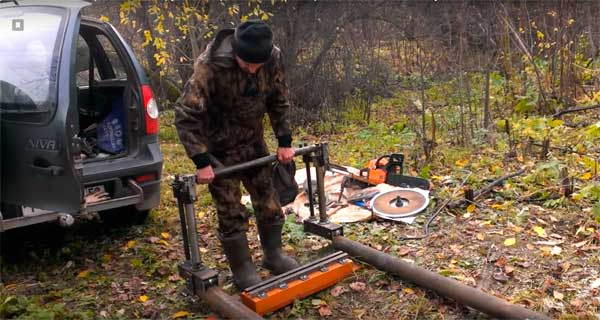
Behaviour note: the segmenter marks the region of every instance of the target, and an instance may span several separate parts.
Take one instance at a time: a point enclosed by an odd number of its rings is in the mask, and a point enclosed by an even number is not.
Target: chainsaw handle
[[[384,155],[380,157],[376,160],[375,165],[375,169],[378,169],[384,167],[384,165],[380,165],[380,161],[386,158],[390,158],[390,155]]]
[[[363,168],[359,170],[359,176],[361,177],[368,178],[368,176],[369,168],[367,167],[368,168]]]

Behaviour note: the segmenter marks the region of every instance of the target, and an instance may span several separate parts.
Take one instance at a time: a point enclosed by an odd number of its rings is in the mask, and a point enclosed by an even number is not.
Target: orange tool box
[[[294,300],[303,298],[329,287],[340,281],[358,269],[358,265],[353,262],[346,253],[339,251],[330,255],[280,275],[248,288],[240,294],[242,302],[248,307],[261,316],[265,314],[279,309],[293,302]]]

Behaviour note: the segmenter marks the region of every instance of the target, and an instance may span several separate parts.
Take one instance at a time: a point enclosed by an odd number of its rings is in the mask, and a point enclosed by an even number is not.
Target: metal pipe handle
[[[278,159],[276,155],[270,155],[263,157],[257,159],[227,167],[217,168],[214,169],[215,178],[245,170],[254,168],[270,164]],[[309,154],[321,148],[321,145],[314,145],[306,147],[298,148],[294,150],[294,156],[299,156]]]

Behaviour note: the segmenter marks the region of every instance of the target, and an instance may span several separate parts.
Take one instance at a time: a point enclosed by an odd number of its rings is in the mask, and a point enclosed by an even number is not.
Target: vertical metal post
[[[324,186],[324,181],[326,160],[327,152],[327,144],[320,144],[320,148],[316,151],[315,160],[316,174],[318,199],[319,209],[319,223],[328,223],[329,221],[327,214],[326,206],[327,206],[325,193]]]
[[[183,186],[183,181],[181,180],[179,175],[176,175],[173,183],[172,184],[173,193],[178,205],[178,210],[180,221],[181,226],[184,252],[186,260],[190,260],[190,250],[188,238],[188,232],[186,223],[185,210],[183,200],[182,190]]]
[[[303,155],[303,160],[305,164],[306,169],[307,181],[307,189],[309,201],[309,207],[310,215],[308,220],[312,221],[316,220],[316,218],[314,210],[314,200],[313,196],[312,183],[310,165],[312,156],[310,155]]]
[[[196,175],[186,175],[182,177],[183,181],[183,189],[182,187],[184,209],[185,213],[190,252],[190,260],[192,264],[192,267],[197,267],[201,266],[200,253],[199,255],[198,239],[194,206],[194,203],[196,199]]]

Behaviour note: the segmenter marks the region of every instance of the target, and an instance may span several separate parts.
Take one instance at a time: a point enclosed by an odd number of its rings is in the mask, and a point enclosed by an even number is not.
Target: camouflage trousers
[[[246,207],[240,203],[241,197],[240,183],[241,182],[250,195],[257,223],[270,223],[278,221],[284,217],[272,180],[272,166],[267,165],[220,178],[215,178],[208,186],[217,210],[220,235],[227,236],[239,232],[244,232],[248,230],[249,213]],[[223,164],[229,166],[268,155],[267,146],[261,141],[244,148],[230,151],[224,154],[217,154],[213,155]]]

